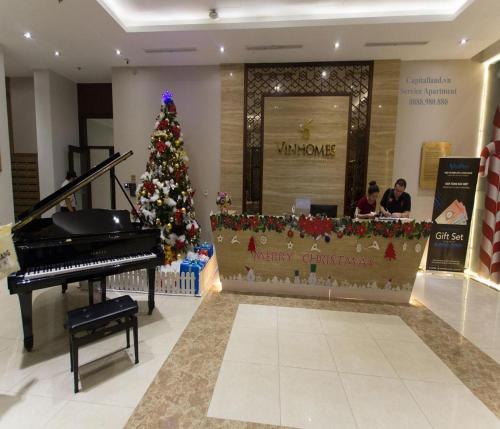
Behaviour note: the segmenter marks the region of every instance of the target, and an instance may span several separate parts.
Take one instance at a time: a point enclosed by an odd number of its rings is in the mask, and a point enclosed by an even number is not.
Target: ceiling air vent
[[[293,44],[289,45],[262,45],[250,46],[246,46],[247,51],[256,51],[275,50],[295,49],[299,49],[303,48],[303,45],[297,44]]]
[[[365,43],[366,48],[367,47],[384,47],[403,46],[422,46],[426,45],[430,42],[428,41],[404,41],[402,42],[369,42]]]
[[[149,54],[153,53],[179,53],[194,52],[198,51],[196,47],[181,47],[179,48],[162,48],[148,49],[144,49],[144,52]]]

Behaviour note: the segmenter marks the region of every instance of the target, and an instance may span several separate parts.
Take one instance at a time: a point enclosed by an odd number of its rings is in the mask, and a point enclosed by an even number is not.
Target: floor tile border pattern
[[[493,413],[500,417],[500,365],[422,305],[412,306],[336,300],[332,301],[292,297],[252,295],[226,292],[219,293],[210,291],[198,309],[127,423],[128,428],[234,428],[264,428],[273,426],[247,422],[239,422],[207,417],[207,412],[223,358],[237,309],[239,304],[254,304],[367,313],[397,315],[417,334],[448,367]]]

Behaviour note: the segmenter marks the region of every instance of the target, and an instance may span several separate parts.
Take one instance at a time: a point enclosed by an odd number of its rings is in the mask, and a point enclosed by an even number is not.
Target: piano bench
[[[138,352],[138,324],[136,315],[138,312],[138,304],[128,295],[126,295],[102,302],[73,310],[68,312],[68,320],[65,326],[69,332],[70,360],[71,370],[74,375],[74,390],[76,394],[79,390],[78,383],[79,378],[78,369],[78,349],[82,346],[124,330],[126,331],[126,340],[127,348],[130,348],[130,328],[133,328],[134,343],[135,363],[139,363]]]

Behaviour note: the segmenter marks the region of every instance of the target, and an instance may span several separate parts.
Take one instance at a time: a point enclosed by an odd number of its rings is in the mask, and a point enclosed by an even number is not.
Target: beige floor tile
[[[328,311],[320,311],[320,317],[323,330],[323,333],[330,335],[361,338],[372,338],[360,315],[355,313],[348,313],[344,315],[340,312]]]
[[[396,373],[380,349],[377,343],[372,338],[353,338],[328,336],[327,339],[331,349],[338,371],[359,374],[392,377],[397,377]]]
[[[260,329],[243,326],[235,326],[232,330],[226,349],[224,360],[240,362],[274,365],[278,365],[278,336],[276,330]]]
[[[288,366],[302,368],[330,370],[337,370],[330,350],[325,335],[321,334],[299,333],[279,332],[279,362],[280,366]]]
[[[32,395],[10,395],[0,394],[0,428],[30,429],[42,427],[45,424],[60,410],[67,404],[67,401],[52,398],[48,398]]]
[[[366,323],[367,328],[373,338],[384,340],[395,340],[417,342],[423,343],[422,341],[414,331],[409,327],[398,317],[397,319],[383,319],[379,321],[374,319]]]
[[[422,429],[431,428],[425,417],[401,380],[390,378],[348,374],[340,374],[350,404],[359,429]]]
[[[280,424],[279,379],[279,370],[277,366],[242,363],[224,361],[221,367],[208,411],[208,416],[212,417],[278,425]]]
[[[238,327],[244,327],[260,329],[277,329],[277,307],[273,306],[257,305],[240,304],[235,317],[233,326]]]
[[[318,315],[315,310],[299,308],[282,307],[278,307],[278,329],[281,331],[300,333],[322,333],[322,326]]]
[[[436,383],[415,381],[404,381],[409,390],[432,425],[434,429],[496,429],[500,428],[500,423],[496,416],[463,385],[448,385],[440,383]]]
[[[460,381],[450,370],[432,351],[429,347],[422,342],[393,341],[389,340],[377,340],[384,354],[400,377],[404,379],[426,381],[430,381],[452,383],[460,383]]]
[[[119,407],[114,406],[72,401],[68,401],[47,423],[44,427],[52,429],[86,429],[93,428],[120,429],[124,427],[134,408]]]
[[[281,425],[300,428],[316,428],[320,429],[335,428],[357,428],[341,381],[337,372],[281,367],[280,373]]]

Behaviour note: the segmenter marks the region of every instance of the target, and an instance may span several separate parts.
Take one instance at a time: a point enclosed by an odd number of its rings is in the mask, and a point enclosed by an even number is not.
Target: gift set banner
[[[428,270],[462,272],[464,268],[473,210],[479,167],[479,158],[441,158],[439,162],[439,169],[437,178],[434,202],[431,233],[426,267]]]

